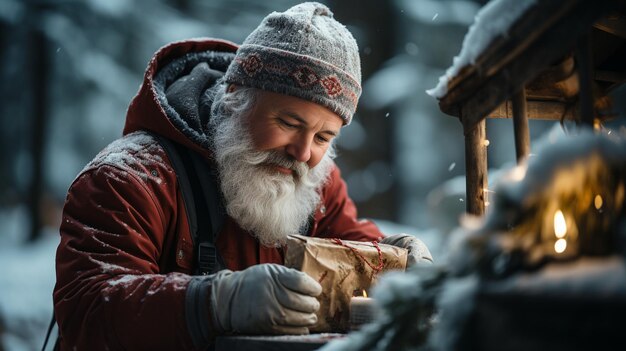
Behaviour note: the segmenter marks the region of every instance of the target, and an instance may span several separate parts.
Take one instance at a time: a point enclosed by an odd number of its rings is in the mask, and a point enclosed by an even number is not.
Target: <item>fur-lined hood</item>
[[[223,40],[207,38],[202,38],[171,43],[159,49],[150,60],[144,76],[144,80],[137,94],[132,100],[127,112],[126,121],[123,133],[124,135],[140,130],[146,130],[159,134],[208,156],[210,154],[208,138],[197,121],[187,120],[191,117],[179,114],[168,102],[166,95],[167,88],[178,79],[188,74],[197,65],[203,62],[207,63],[211,69],[221,72],[225,72],[233,58],[238,47],[236,44]]]

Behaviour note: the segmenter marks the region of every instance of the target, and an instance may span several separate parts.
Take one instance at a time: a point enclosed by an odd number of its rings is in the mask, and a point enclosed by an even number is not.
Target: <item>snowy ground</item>
[[[54,256],[59,239],[56,229],[52,228],[45,230],[41,240],[29,245],[23,244],[24,231],[26,221],[25,210],[20,208],[5,212],[0,212],[0,350],[20,351],[25,350],[40,350],[52,315],[52,291],[55,280]]]

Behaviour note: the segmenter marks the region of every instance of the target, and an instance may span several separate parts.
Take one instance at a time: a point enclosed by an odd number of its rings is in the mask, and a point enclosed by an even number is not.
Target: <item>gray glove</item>
[[[249,334],[308,334],[308,328],[317,322],[316,312],[320,306],[315,296],[321,295],[322,289],[319,283],[306,274],[284,266],[275,264],[260,264],[248,268],[242,271],[234,272],[226,270],[217,273],[212,281],[211,294],[211,302],[214,324],[218,332],[233,332]]]
[[[407,266],[409,267],[419,263],[433,263],[433,258],[427,246],[419,239],[412,235],[406,234],[397,234],[388,236],[381,240],[380,243],[408,249],[408,253]]]

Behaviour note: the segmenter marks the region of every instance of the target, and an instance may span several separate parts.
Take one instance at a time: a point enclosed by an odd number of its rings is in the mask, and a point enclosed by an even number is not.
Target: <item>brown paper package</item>
[[[318,297],[320,308],[317,313],[318,323],[309,329],[311,333],[332,332],[349,332],[349,312],[350,300],[356,292],[367,291],[375,284],[377,279],[382,273],[392,270],[405,270],[407,261],[407,249],[378,243],[307,237],[299,235],[290,235],[286,246],[285,263],[287,267],[298,269],[312,277],[320,283],[323,289],[322,294]]]

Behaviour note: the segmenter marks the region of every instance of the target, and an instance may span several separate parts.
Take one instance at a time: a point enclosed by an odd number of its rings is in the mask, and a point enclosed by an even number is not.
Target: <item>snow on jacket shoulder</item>
[[[193,349],[184,317],[186,289],[190,279],[190,260],[183,260],[185,254],[192,257],[192,245],[188,230],[184,230],[187,222],[180,219],[182,202],[178,199],[176,177],[163,151],[148,134],[138,132],[126,136],[107,147],[91,162],[72,184],[65,204],[61,229],[61,242],[57,251],[57,281],[54,294],[55,310],[61,333],[61,349],[160,349]]]

